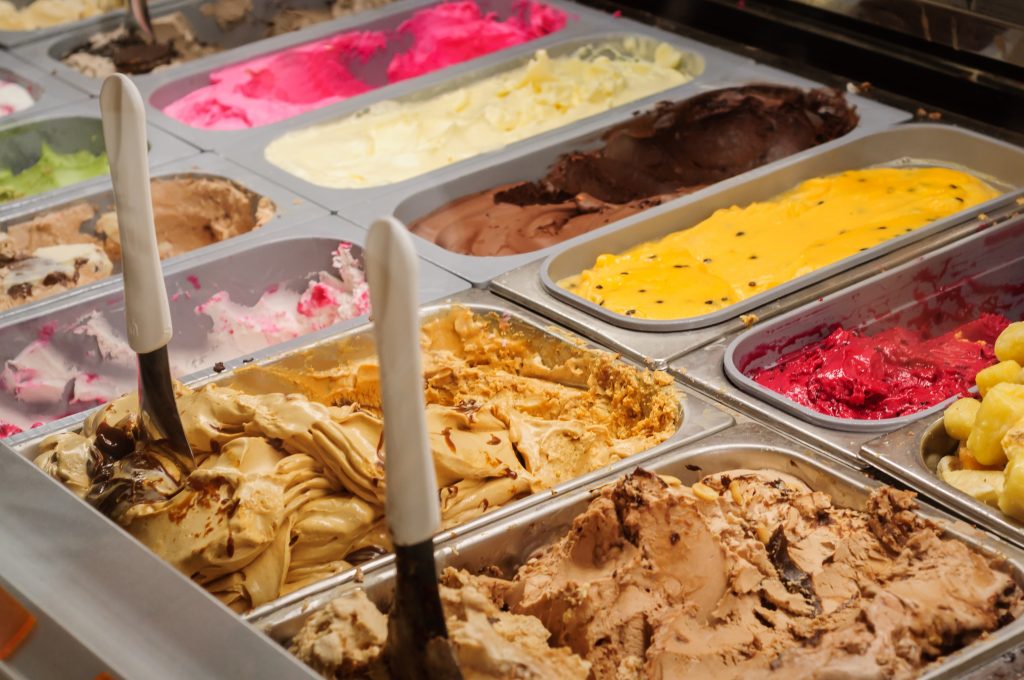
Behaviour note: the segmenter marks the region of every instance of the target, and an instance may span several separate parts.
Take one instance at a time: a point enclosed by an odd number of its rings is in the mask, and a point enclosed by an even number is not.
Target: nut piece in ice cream
[[[233,379],[238,388],[208,385],[194,391],[180,387],[178,403],[186,435],[197,457],[197,469],[187,469],[156,446],[147,449],[137,440],[132,396],[114,401],[88,419],[81,434],[67,433],[43,440],[36,463],[55,477],[66,481],[145,545],[239,611],[253,607],[391,549],[384,515],[385,483],[378,365],[371,356],[338,363],[340,347],[333,349],[329,365],[319,365],[310,353],[295,354],[276,364],[242,370]],[[478,316],[458,306],[422,324],[427,421],[445,527],[461,524],[497,506],[553,486],[659,444],[679,428],[679,398],[666,374],[633,368],[606,352],[574,348],[546,355],[535,338],[497,318]],[[151,471],[146,480],[126,479],[120,468],[127,467]],[[188,483],[176,494],[178,479]]]
[[[525,629],[535,628],[554,667],[547,675],[508,674],[496,677],[575,677],[587,665],[594,680],[684,678],[720,680],[762,678],[913,678],[947,656],[1011,622],[1024,611],[1021,589],[1001,558],[981,554],[916,514],[913,494],[884,486],[872,492],[863,509],[838,508],[827,494],[813,490],[796,477],[772,470],[733,470],[708,476],[690,488],[678,480],[639,470],[602,490],[562,538],[536,552],[509,580],[498,577],[447,570],[441,577],[446,600],[461,590],[491,599],[501,617],[515,617]],[[341,640],[331,640],[352,621],[333,612],[352,612],[335,603],[313,615],[291,645],[294,654],[331,678],[322,660],[340,657]],[[385,622],[375,609],[368,614],[379,627]],[[509,638],[509,648],[527,636]]]

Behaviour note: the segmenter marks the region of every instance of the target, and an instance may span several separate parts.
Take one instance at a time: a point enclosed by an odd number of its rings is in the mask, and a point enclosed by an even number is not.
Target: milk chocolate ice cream
[[[136,438],[135,397],[117,399],[88,420],[82,433],[60,433],[41,442],[36,464],[61,480],[163,558],[239,611],[260,604],[390,549],[384,514],[385,484],[378,366],[372,357],[341,363],[336,356],[326,365],[300,353],[289,362],[292,367],[255,367],[234,377],[235,384],[265,387],[253,393],[211,384],[195,391],[181,389],[178,403],[186,435],[199,463],[195,469],[157,447],[148,449]],[[461,307],[423,324],[422,337],[428,427],[445,527],[460,524],[492,508],[575,477],[661,443],[677,429],[680,417],[678,398],[667,375],[629,367],[608,353],[581,349],[554,359],[539,353],[536,340]]]
[[[984,556],[916,515],[913,494],[886,487],[872,493],[863,511],[836,507],[827,494],[810,490],[803,482],[779,472],[737,470],[711,476],[691,487],[641,471],[604,490],[576,520],[570,533],[522,566],[501,597],[513,613],[537,616],[552,633],[552,644],[566,645],[593,664],[594,677],[709,678],[813,677],[906,678],[1021,615],[1021,589],[995,559]]]
[[[7,227],[6,234],[0,233],[0,311],[41,299],[109,276],[120,259],[120,244],[116,214],[112,211],[99,214],[97,208],[87,201],[82,201]],[[273,203],[225,179],[197,176],[155,179],[151,186],[159,250],[162,258],[168,258],[248,232],[271,219],[276,209]]]
[[[571,153],[560,157],[542,180],[507,184],[456,199],[410,225],[411,231],[453,252],[482,256],[508,255],[529,252],[556,244],[677,197],[846,134],[856,126],[859,117],[839,92],[823,89],[804,91],[784,86],[754,85],[712,91],[677,103],[666,102],[607,131],[599,148]]]
[[[442,594],[447,603],[463,591],[469,600],[487,596],[496,607],[490,618],[496,628],[509,619],[533,633],[510,636],[501,648],[507,656],[528,638],[550,665],[544,675],[486,674],[482,677],[591,677],[597,680],[631,678],[908,678],[1020,616],[1024,605],[1020,588],[1000,559],[983,555],[916,515],[913,494],[887,487],[872,492],[863,511],[837,507],[827,494],[810,490],[801,480],[774,470],[735,470],[713,475],[689,488],[676,479],[639,470],[601,491],[564,537],[533,555],[510,580],[448,569],[441,575]],[[335,601],[313,615],[291,642],[291,651],[327,677],[363,677],[378,664],[387,620],[359,593]],[[377,632],[369,645],[365,631],[372,625]]]

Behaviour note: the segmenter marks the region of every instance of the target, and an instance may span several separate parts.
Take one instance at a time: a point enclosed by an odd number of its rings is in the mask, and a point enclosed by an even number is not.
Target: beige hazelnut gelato
[[[564,644],[592,663],[596,678],[744,678],[777,677],[913,678],[927,666],[1021,615],[1021,589],[998,562],[945,535],[914,512],[913,494],[885,487],[872,493],[863,511],[836,507],[826,493],[813,491],[796,478],[772,471],[738,470],[710,476],[690,489],[677,481],[640,471],[607,488],[574,523],[569,534],[523,565],[501,596],[512,612],[537,616],[553,634],[553,644]]]
[[[137,443],[134,396],[116,400],[89,418],[81,434],[65,433],[42,441],[36,463],[113,519],[166,560],[239,611],[258,605],[390,549],[384,513],[385,498],[384,457],[378,367],[373,357],[338,364],[337,353],[329,366],[296,371],[272,366],[242,371],[235,383],[289,388],[255,394],[213,384],[194,391],[181,387],[178,404],[187,437],[198,460],[195,470],[156,448],[145,448]],[[501,321],[456,308],[425,323],[422,330],[428,432],[436,470],[444,527],[460,524],[496,507],[657,445],[677,430],[681,416],[677,394],[667,375],[634,368],[603,352],[580,349],[554,359],[540,355],[531,339],[503,326]]]
[[[89,201],[80,201],[9,226],[0,235],[0,312],[105,278],[113,273],[121,253],[116,214],[112,211],[101,213]],[[257,195],[226,179],[199,176],[154,179],[151,186],[160,257],[169,258],[251,231],[271,220],[277,210],[272,201]]]
[[[464,679],[495,679],[530,678],[550,680],[586,680],[590,665],[564,647],[554,648],[548,642],[550,634],[536,618],[514,614],[499,609],[487,595],[469,583],[460,583],[458,588],[442,586],[440,590],[450,640]],[[388,678],[383,656],[387,635],[387,618],[368,599],[363,591],[357,591],[333,601],[311,616],[290,644],[290,651],[327,678]]]

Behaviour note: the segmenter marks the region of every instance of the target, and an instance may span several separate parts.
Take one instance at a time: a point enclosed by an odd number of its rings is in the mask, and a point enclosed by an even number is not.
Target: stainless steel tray
[[[252,129],[219,131],[191,127],[163,113],[166,106],[189,93],[208,84],[210,73],[225,67],[350,31],[392,31],[419,9],[437,4],[442,0],[408,0],[311,26],[300,31],[265,39],[139,78],[140,89],[149,106],[149,116],[162,127],[204,149],[222,151],[236,146],[245,147],[263,140],[258,157],[262,160],[262,149],[268,141],[262,131],[275,130],[279,133],[314,117],[311,112],[270,125]],[[392,85],[386,85],[386,65],[397,51],[407,45],[396,41],[364,64],[350,63],[352,73],[365,82],[382,87],[335,105],[347,110],[357,110],[375,99],[396,93],[412,92],[427,84],[444,79],[448,74],[497,60],[507,59],[509,55],[524,51],[528,53],[574,34],[584,17],[599,16],[596,11],[565,0],[545,0],[546,4],[565,10],[570,16],[565,27],[552,35]],[[481,0],[480,6],[501,16],[508,16],[516,0]],[[256,7],[274,7],[274,0],[255,0]]]
[[[1024,149],[969,131],[942,125],[906,125],[813,149],[773,165],[721,183],[685,204],[669,203],[621,221],[617,226],[583,236],[572,246],[561,248],[546,259],[540,270],[542,283],[550,294],[610,324],[624,328],[648,332],[676,332],[711,326],[747,313],[761,305],[948,228],[975,216],[1012,203],[1024,181]],[[850,170],[895,162],[902,164],[947,165],[964,168],[984,178],[1005,193],[996,198],[900,236],[714,312],[689,318],[666,320],[640,319],[620,314],[593,303],[557,285],[557,281],[587,269],[604,253],[619,253],[635,245],[660,238],[698,223],[719,209],[766,200],[806,180]]]
[[[884,471],[908,486],[929,497],[951,511],[1019,546],[1024,547],[1024,525],[995,508],[975,499],[942,481],[936,474],[937,465],[942,456],[955,453],[958,444],[946,434],[942,418],[922,419],[891,433],[879,436],[864,445],[860,454],[870,465]]]
[[[611,127],[627,120],[634,115],[635,107],[620,107],[602,118],[603,126],[597,130],[581,134],[574,124],[543,142],[511,146],[499,163],[496,158],[479,159],[457,164],[431,172],[423,181],[403,183],[401,188],[368,201],[360,200],[327,203],[329,207],[358,225],[365,226],[382,213],[394,215],[408,224],[455,199],[506,183],[538,179],[562,154],[592,149],[600,145],[602,135]],[[496,276],[546,256],[565,246],[560,244],[528,253],[505,256],[482,257],[455,253],[422,238],[414,237],[418,253],[479,286]],[[823,86],[816,82],[761,65],[750,63],[739,63],[727,74],[705,74],[695,88],[689,88],[689,97],[713,89],[765,82],[807,89]],[[856,107],[860,118],[859,125],[844,138],[880,130],[909,119],[910,114],[856,95],[847,94],[848,101]],[[676,199],[674,206],[694,200],[693,194]],[[659,95],[659,101],[669,97]]]
[[[17,121],[28,119],[35,115],[56,107],[69,105],[89,99],[87,95],[38,69],[33,65],[17,59],[9,53],[0,51],[0,79],[18,84],[26,88],[35,100],[34,104],[27,109],[0,118],[0,123],[6,126]]]
[[[288,387],[281,379],[259,369],[269,365],[288,365],[288,361],[298,361],[301,367],[307,361],[322,361],[332,366],[342,357],[353,359],[373,354],[372,328],[361,319],[364,325],[346,324],[312,334],[254,353],[245,370],[237,371],[241,361],[227,362],[223,374],[211,369],[185,377],[182,381],[194,386],[210,383],[227,384],[252,393],[279,391]],[[656,458],[668,451],[728,427],[734,421],[729,414],[677,384],[683,416],[682,426],[667,440],[655,447],[560,485],[549,491],[540,492],[497,508],[460,526],[443,531],[440,536],[447,539],[500,520],[523,509],[542,504],[551,496],[587,483],[604,475],[623,472],[641,462]],[[563,357],[576,352],[584,345],[576,338],[556,328],[550,328],[543,319],[483,291],[470,289],[443,302],[424,307],[422,313],[426,317],[442,313],[454,304],[463,305],[481,314],[494,313],[506,322],[546,343],[551,356]],[[358,568],[339,573],[268,603],[250,613],[250,617],[280,607],[315,592],[357,579],[365,568],[389,562],[391,557],[385,556]],[[22,456],[32,459],[40,441],[50,432],[80,429],[85,414],[73,416],[7,440],[8,444]]]
[[[896,269],[878,275],[805,307],[756,326],[733,340],[726,349],[724,367],[729,380],[747,393],[801,420],[824,428],[859,433],[876,433],[896,430],[912,421],[934,415],[957,398],[953,396],[931,407],[910,415],[880,420],[854,420],[823,415],[757,383],[744,373],[748,368],[774,366],[782,355],[823,339],[840,325],[871,335],[889,327],[927,318],[937,325],[933,329],[936,335],[987,312],[1001,313],[1013,321],[1024,318],[1024,220],[1017,218],[928,254]]]
[[[540,277],[541,262],[535,262],[496,278],[489,287],[500,295],[535,310],[551,319],[615,350],[654,366],[664,366],[671,360],[720,340],[726,336],[744,330],[746,326],[741,318],[733,318],[707,328],[667,333],[656,333],[631,330],[610,324],[550,295],[542,285]],[[1022,208],[1014,203],[1001,209],[991,211],[985,220],[969,220],[962,224],[901,248],[870,262],[839,273],[819,283],[811,285],[752,310],[750,316],[762,321],[800,306],[906,261],[1005,219]],[[721,370],[720,351],[717,361],[709,370]]]
[[[95,154],[105,151],[98,103],[95,99],[17,119],[8,124],[0,122],[0,166],[20,171],[37,160],[42,143],[46,142],[58,152],[71,152],[86,149]],[[148,128],[149,156],[151,165],[157,165],[197,154],[195,148],[150,124]],[[110,181],[107,174],[73,185],[0,204],[0,221],[13,211],[26,211],[56,200],[72,191]]]
[[[124,10],[117,10],[111,12],[86,19],[64,23],[56,26],[28,31],[0,30],[0,47],[10,48],[36,41],[72,30],[87,28],[105,20],[124,17]],[[150,4],[156,7],[173,3],[178,0],[152,0]],[[20,8],[30,4],[35,0],[11,0],[12,4]]]
[[[59,678],[92,677],[103,670],[118,678],[153,678],[182,680],[241,677],[254,679],[313,678],[317,676],[167,564],[64,489],[0,442],[0,580],[62,627],[76,644],[70,645],[45,619],[40,621],[22,647],[0,667],[5,678]],[[38,646],[56,656],[40,670],[29,665]],[[91,672],[90,655],[103,661],[102,667]]]
[[[231,180],[258,197],[265,197],[274,202],[276,209],[274,217],[257,230],[228,240],[231,245],[208,246],[165,260],[164,267],[180,262],[186,262],[207,253],[228,249],[232,250],[240,243],[259,238],[261,230],[272,228],[291,229],[315,218],[327,218],[327,211],[240,167],[213,154],[201,154],[191,158],[154,167],[151,175],[155,179],[188,176],[222,178]],[[97,215],[114,209],[114,199],[109,177],[104,177],[98,181],[79,184],[60,194],[59,201],[17,202],[12,208],[0,210],[0,230],[31,220],[40,215],[86,201],[96,208]],[[61,306],[96,288],[121,287],[120,263],[115,263],[113,275],[106,279],[0,313],[0,322],[33,314],[39,308]],[[93,220],[85,225],[86,231],[92,231],[94,224]]]
[[[828,493],[838,506],[862,508],[869,493],[878,483],[855,471],[823,461],[813,452],[756,424],[747,422],[645,463],[643,467],[654,472],[676,476],[686,483],[696,482],[705,475],[736,468],[774,468],[798,477],[814,489]],[[534,551],[559,539],[568,532],[575,517],[586,509],[596,489],[615,480],[620,475],[614,474],[593,481],[568,493],[558,494],[545,504],[463,536],[438,545],[434,555],[439,568],[451,566],[477,572],[493,565],[509,573],[527,560]],[[294,635],[308,616],[336,597],[361,587],[377,605],[387,608],[392,600],[394,572],[393,566],[382,566],[366,574],[363,584],[346,584],[254,619],[255,623],[277,641],[284,642]],[[1024,638],[1024,619],[1018,619],[995,633],[951,656],[921,677],[930,678],[955,678],[982,665],[1004,652],[1019,646]],[[988,554],[998,554],[1007,557],[1007,568],[1024,586],[1024,552],[954,520],[945,513],[922,505],[920,513],[943,526],[947,533]]]
[[[163,265],[175,332],[169,348],[173,366],[184,382],[193,382],[195,375],[209,376],[216,361],[234,367],[249,356],[230,346],[210,346],[211,320],[196,315],[195,308],[218,291],[227,291],[233,301],[252,305],[270,285],[278,284],[301,291],[319,270],[331,271],[331,253],[340,241],[354,244],[354,252],[359,258],[366,233],[326,214],[312,222],[301,224],[285,223],[211,247],[191,258],[176,258]],[[106,361],[95,353],[96,340],[65,332],[88,314],[98,312],[123,341],[124,337],[124,292],[119,277],[108,284],[91,287],[70,298],[41,303],[33,309],[0,322],[0,367],[38,338],[45,328],[58,330],[62,355],[82,370],[114,382],[124,392],[133,391],[138,381],[133,364]],[[66,393],[56,402],[37,404],[22,403],[6,390],[0,389],[0,421],[6,411],[32,419],[51,419],[78,409],[85,413],[91,406],[70,404]],[[422,303],[451,295],[467,288],[469,284],[428,263],[421,263],[419,290]],[[83,413],[77,413],[13,436],[7,442],[11,445],[79,425]],[[336,325],[297,341],[302,342],[366,323],[366,315]]]
[[[692,68],[698,75],[689,82],[511,144],[506,147],[486,152],[446,166],[454,171],[485,168],[502,162],[511,154],[520,150],[538,148],[569,136],[573,137],[595,132],[631,111],[651,105],[662,99],[680,99],[697,93],[704,83],[726,82],[738,65],[745,63],[742,58],[680,36],[626,20],[603,17],[600,22],[581,19],[574,25],[558,33],[431,74],[385,87],[370,93],[255,130],[243,141],[222,150],[226,155],[281,183],[296,192],[341,213],[354,201],[374,202],[386,194],[401,189],[419,191],[431,185],[434,171],[398,182],[376,187],[341,189],[318,186],[281,169],[264,158],[264,148],[287,132],[302,129],[355,115],[371,104],[382,100],[417,101],[449,92],[490,76],[516,68],[528,62],[536,51],[543,48],[553,57],[568,54],[586,45],[619,41],[629,36],[652,42],[666,42],[688,55]]]

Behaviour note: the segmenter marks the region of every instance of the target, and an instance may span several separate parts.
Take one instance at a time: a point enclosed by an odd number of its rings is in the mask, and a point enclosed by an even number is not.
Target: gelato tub
[[[109,175],[101,123],[92,106],[83,105],[51,111],[29,121],[21,120],[0,130],[0,205],[36,203],[36,197],[63,190],[79,184],[96,182]],[[196,153],[193,148],[150,126],[148,131],[151,163],[158,164]]]
[[[270,359],[211,382],[201,380],[181,394],[183,414],[196,451],[236,451],[258,468],[240,459],[243,488],[262,479],[290,487],[285,504],[265,506],[273,514],[282,513],[269,534],[235,534],[232,517],[245,518],[258,508],[246,506],[214,520],[224,531],[192,533],[194,520],[203,523],[200,511],[182,524],[179,544],[163,510],[137,523],[129,517],[144,509],[122,493],[85,495],[147,545],[238,610],[268,604],[282,595],[320,586],[325,577],[352,578],[352,566],[388,552],[382,515],[383,484],[375,462],[379,453],[380,421],[372,343],[366,327],[298,350],[275,349]],[[544,499],[537,491],[577,485],[598,468],[616,469],[727,425],[731,420],[713,407],[679,391],[664,375],[647,372],[545,329],[509,306],[487,304],[461,305],[427,307],[423,333],[431,443],[437,462],[446,529],[485,523]],[[221,419],[240,406],[242,418],[255,417],[243,441],[212,443],[194,427],[192,406],[208,402]],[[58,477],[72,470],[64,465],[80,434],[62,433],[37,443],[30,455]],[[128,403],[117,402],[109,411],[97,411],[84,426],[88,434],[104,419],[118,419]],[[235,464],[219,454],[200,453],[208,462],[191,474],[204,475],[207,468]],[[169,541],[181,545],[197,540],[207,546],[189,557],[171,550]],[[72,488],[81,490],[82,479],[63,478]],[[274,421],[295,433],[272,433]],[[252,444],[254,459],[237,448]],[[269,573],[251,570],[278,563]],[[279,455],[270,453],[276,442],[284,447]],[[476,299],[494,300],[479,292]]]
[[[933,613],[932,622],[942,615],[942,602],[919,600],[903,589],[931,570],[905,572],[878,590],[863,592],[824,588],[828,573],[852,557],[843,547],[864,543],[879,546],[872,554],[879,560],[933,560],[945,569],[964,569],[960,584],[973,581],[967,574],[988,572],[1013,600],[1024,582],[1024,557],[1016,548],[971,529],[926,506],[899,519],[858,525],[858,517],[893,517],[892,510],[911,506],[907,493],[883,489],[862,474],[829,464],[760,426],[746,423],[651,461],[643,468],[692,486],[692,501],[676,504],[664,498],[681,492],[646,472],[609,487],[616,477],[610,475],[534,509],[437,547],[438,567],[454,567],[482,577],[448,572],[443,579],[449,586],[480,587],[478,598],[464,600],[470,619],[487,598],[507,597],[516,603],[510,613],[494,613],[488,620],[499,631],[517,630],[519,635],[491,638],[491,654],[470,661],[505,659],[506,650],[532,649],[529,659],[567,670],[564,646],[587,653],[593,669],[602,678],[624,650],[639,657],[628,661],[637,667],[654,651],[656,667],[668,677],[714,677],[744,667],[790,666],[801,676],[799,661],[823,669],[843,659],[857,668],[873,667],[897,677],[958,677],[987,663],[1019,644],[1024,626],[1016,613],[1002,618],[997,601],[980,594],[973,602],[993,631],[977,640],[970,634],[937,654],[914,657],[914,634],[902,635],[879,625],[858,634],[856,608],[881,609],[891,586]],[[317,638],[320,650],[336,649],[333,636],[347,625],[334,614],[349,609],[342,599],[360,587],[349,584],[265,615],[255,621],[273,637],[312,660],[325,662],[307,643]],[[818,524],[806,532],[818,536],[850,522],[842,538],[811,548],[800,528],[808,516],[814,526],[814,509],[789,514],[784,530],[765,503],[782,486],[787,499],[815,497]],[[387,610],[393,596],[393,567],[368,573],[361,587],[371,601]],[[817,644],[783,643],[795,629],[782,623],[790,617],[832,619],[818,628]],[[664,608],[678,596],[698,610],[730,605],[732,616],[711,614],[691,625],[686,615],[673,616]],[[748,515],[741,510],[714,512],[743,502],[758,527],[754,539],[728,527]],[[716,552],[717,542],[756,541],[753,552]],[[453,629],[457,647],[476,637],[456,617]],[[900,530],[917,545],[926,542],[928,549],[901,552]],[[549,566],[575,545],[571,564],[551,573]],[[515,588],[502,594],[504,580],[518,569],[523,576]],[[874,561],[847,576],[871,580]],[[820,570],[809,567],[818,549],[830,556]],[[536,614],[548,629],[530,627],[524,619]],[[905,646],[891,656],[881,651],[898,640]],[[575,606],[564,603],[573,583],[577,583]],[[683,519],[696,507],[705,521]],[[737,566],[719,576],[717,561]],[[776,488],[757,484],[774,476]],[[745,558],[761,566],[744,571]],[[771,594],[775,577],[786,583]],[[680,634],[658,635],[666,626]],[[835,607],[844,600],[855,612]],[[802,609],[793,602],[818,602]],[[625,630],[648,630],[634,637]],[[539,645],[523,638],[539,635]],[[935,588],[921,584],[930,597]],[[473,628],[480,633],[484,616]],[[354,658],[342,653],[340,663]]]
[[[111,191],[37,212],[29,219],[10,219],[0,237],[6,262],[0,266],[0,313],[98,281],[120,272],[121,254],[120,234]],[[273,220],[278,210],[274,202],[231,180],[213,175],[196,173],[160,176],[152,181],[151,190],[160,259],[167,259],[250,232]]]
[[[41,112],[85,100],[88,96],[28,63],[22,62],[6,52],[0,52],[0,124],[7,125],[18,120],[30,118]]]
[[[169,349],[173,375],[180,377],[252,355],[267,348],[367,314],[369,304],[361,264],[362,232],[326,216],[310,225],[283,220],[263,234],[239,237],[235,242],[211,247],[209,252],[181,258],[164,266],[174,333]],[[5,338],[0,368],[0,435],[10,436],[105,403],[137,387],[135,356],[125,343],[124,295],[119,282],[73,293],[67,302],[42,303],[34,312],[17,315],[0,324]],[[465,284],[428,265],[423,271],[422,294],[425,301],[461,290]]]
[[[761,171],[719,184],[699,200],[677,206],[661,206],[621,222],[619,226],[589,236],[549,257],[541,267],[544,292],[598,319],[602,325],[650,333],[684,332],[736,320],[739,315],[862,263],[1013,202],[1022,178],[1014,165],[1021,152],[1014,146],[961,130],[941,126],[915,125],[864,135],[806,152]],[[770,216],[788,204],[801,205],[801,218],[810,225],[799,235],[806,252],[788,258],[776,251],[775,230],[793,229],[792,219],[773,223]],[[930,179],[932,192],[945,196],[945,203],[930,203],[927,211],[907,212],[919,188],[914,182],[917,176]],[[861,186],[870,188],[873,180],[879,208],[891,204],[892,211],[860,219],[858,211],[867,210]],[[849,228],[830,218],[820,223],[825,230],[837,231],[837,239],[823,239],[813,227],[816,214],[824,219],[830,208],[840,211]],[[615,310],[592,301],[606,277]],[[666,288],[686,280],[686,297]],[[663,300],[666,313],[648,311],[645,319],[639,310],[659,309],[657,300]],[[764,267],[774,260],[784,263],[779,271]],[[585,299],[571,288],[575,284],[588,292]],[[789,188],[795,192],[782,199],[771,200]],[[852,186],[848,194],[837,192],[842,183]],[[598,262],[599,272],[580,275]],[[651,279],[656,285],[644,286],[641,280]],[[940,177],[954,177],[947,184],[940,182]],[[957,195],[967,190],[974,192],[971,197]],[[763,217],[771,228],[758,226]],[[624,304],[635,297],[637,305]],[[909,202],[898,196],[902,189]],[[673,275],[657,273],[664,268]]]

